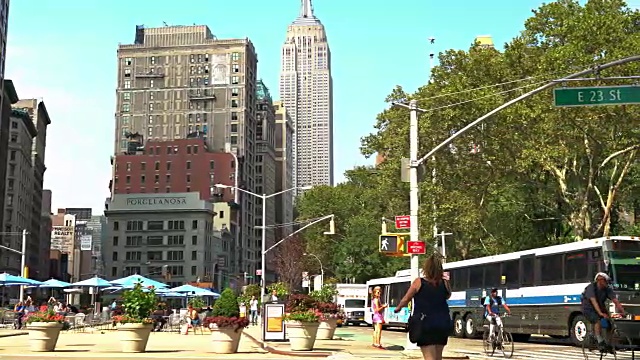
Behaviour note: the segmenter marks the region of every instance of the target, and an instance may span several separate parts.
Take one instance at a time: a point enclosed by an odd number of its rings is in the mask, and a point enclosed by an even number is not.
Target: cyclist
[[[501,319],[499,315],[499,310],[500,306],[504,307],[508,314],[511,314],[510,308],[508,306],[498,294],[498,289],[494,287],[491,291],[490,296],[487,296],[484,301],[485,313],[485,317],[489,322],[489,327],[490,339],[493,339],[494,335],[494,324],[502,328],[502,323]]]
[[[615,293],[609,285],[610,278],[605,272],[600,272],[595,275],[594,282],[587,286],[581,296],[582,310],[585,317],[594,327],[594,331],[600,350],[607,351],[611,350],[602,335],[602,328],[610,328],[609,323],[610,314],[605,304],[607,299],[611,300],[620,313],[624,315],[624,310]]]

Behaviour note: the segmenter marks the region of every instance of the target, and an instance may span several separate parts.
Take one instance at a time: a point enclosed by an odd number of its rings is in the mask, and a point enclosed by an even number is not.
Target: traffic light
[[[24,270],[24,278],[29,278],[29,267],[25,266],[23,272]]]
[[[405,238],[409,234],[384,234],[379,236],[379,252],[380,252],[386,255],[395,256],[403,256],[405,253]]]

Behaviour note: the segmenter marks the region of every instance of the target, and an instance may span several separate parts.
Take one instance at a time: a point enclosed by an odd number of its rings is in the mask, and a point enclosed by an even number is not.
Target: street
[[[567,359],[568,360],[585,360],[581,348],[566,345],[566,341],[553,339],[548,337],[538,336],[540,337],[534,337],[527,343],[516,342],[514,348],[514,353],[512,359],[549,360]],[[502,358],[502,354],[497,353],[492,357],[484,354],[482,343],[480,339],[462,339],[450,337],[448,345],[446,349],[450,354],[466,355],[471,359],[491,359]],[[368,327],[362,327],[350,326],[342,328],[337,331],[337,336],[356,341],[361,342],[371,341],[372,328]],[[389,329],[382,332],[382,345],[392,350],[406,345],[407,334],[401,330]],[[617,360],[633,359],[631,353],[621,353],[617,353]],[[614,359],[611,355],[608,357],[602,359]]]

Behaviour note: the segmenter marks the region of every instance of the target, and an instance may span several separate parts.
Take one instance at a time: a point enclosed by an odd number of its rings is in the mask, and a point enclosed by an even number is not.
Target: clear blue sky
[[[47,141],[45,186],[53,190],[53,208],[62,207],[92,207],[97,214],[102,212],[110,174],[109,158],[113,150],[117,43],[133,43],[135,25],[162,26],[164,22],[171,25],[207,24],[218,38],[251,38],[258,52],[259,77],[263,78],[277,99],[280,51],[287,26],[298,14],[300,0],[255,0],[233,1],[193,0],[170,1],[166,0],[13,0],[10,9],[6,77],[13,79],[20,98],[39,97],[44,99],[52,118]],[[543,2],[538,0],[444,1],[410,0],[383,1],[347,0],[315,0],[313,4],[317,15],[325,25],[331,49],[334,84],[334,121],[336,164],[336,178],[342,182],[344,171],[356,165],[373,163],[359,154],[360,138],[372,131],[376,116],[385,106],[383,100],[397,83],[412,91],[425,83],[428,75],[428,54],[432,48],[437,52],[450,48],[467,49],[476,35],[492,35],[497,46],[501,47],[522,29],[524,20]],[[429,36],[437,38],[435,48],[427,45]]]

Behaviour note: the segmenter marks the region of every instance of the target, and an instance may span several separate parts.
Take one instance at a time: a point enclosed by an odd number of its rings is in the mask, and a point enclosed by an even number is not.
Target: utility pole
[[[440,237],[441,243],[441,254],[443,258],[443,263],[446,262],[446,247],[445,240],[446,236],[453,235],[453,233],[447,233],[443,231],[441,233],[437,234],[436,240],[436,244],[438,241],[437,237]]]
[[[26,229],[22,229],[22,233],[21,256],[21,275],[24,279],[26,276],[25,272],[26,270],[26,253],[27,235],[28,233]],[[20,296],[19,294],[20,301],[24,301],[24,287],[22,284],[20,287]]]
[[[432,50],[435,45],[435,37],[429,37],[429,44],[431,45],[431,49],[429,55],[429,81],[426,83],[429,84],[432,76],[434,65],[435,52]],[[437,237],[438,232],[437,219],[437,206],[435,196],[432,196],[433,225],[433,234],[434,238]],[[434,189],[437,182],[436,157],[434,155],[432,158],[433,165],[432,174],[432,182]],[[434,249],[438,247],[437,238],[434,245]],[[413,160],[417,161],[418,160],[416,155],[416,159]]]

